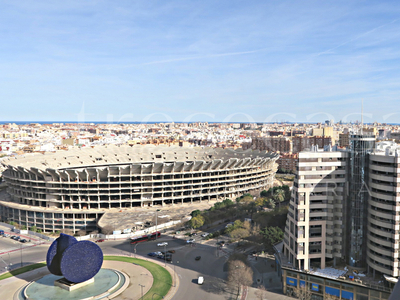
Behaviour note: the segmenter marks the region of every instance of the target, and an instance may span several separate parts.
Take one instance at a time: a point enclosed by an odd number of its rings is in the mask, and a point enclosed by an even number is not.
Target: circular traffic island
[[[26,285],[19,293],[18,297],[19,299],[40,300],[66,300],[95,299],[101,299],[107,297],[111,299],[125,290],[129,283],[129,277],[123,272],[113,269],[108,269],[102,268],[93,278],[94,280],[73,290],[68,290],[56,285],[55,282],[56,282],[63,277],[50,274],[42,277]]]

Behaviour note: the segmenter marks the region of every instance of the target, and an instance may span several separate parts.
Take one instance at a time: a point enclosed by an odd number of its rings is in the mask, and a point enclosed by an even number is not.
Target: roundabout
[[[125,274],[123,272],[111,269],[102,268],[94,277],[94,282],[72,291],[70,291],[60,288],[53,283],[61,277],[51,274],[47,275],[26,285],[20,292],[18,296],[19,299],[41,300],[45,299],[60,300],[92,299],[101,299],[105,297],[113,298],[115,296],[123,292],[129,284],[129,277]]]
[[[51,299],[102,299],[141,299],[143,294],[143,299],[171,299],[177,288],[178,284],[174,288],[172,282],[172,271],[169,267],[166,269],[162,266],[158,262],[124,256],[105,256],[101,270],[95,277],[95,284],[101,289],[91,288],[88,284],[86,291],[83,287],[72,292],[69,298],[64,295],[65,290],[56,292],[50,287],[54,285],[54,280],[61,277],[50,273],[47,267],[43,267],[13,276],[6,279],[0,280],[0,299],[7,299],[20,300],[29,299],[38,299],[42,300]],[[41,289],[44,294],[38,294]]]

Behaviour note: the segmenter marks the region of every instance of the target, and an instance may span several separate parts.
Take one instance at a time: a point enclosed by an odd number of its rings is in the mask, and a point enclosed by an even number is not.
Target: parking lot
[[[22,247],[26,247],[32,245],[31,241],[30,243],[29,241],[29,237],[19,235],[12,232],[6,231],[6,235],[0,235],[0,254],[17,249],[20,249],[22,245]],[[23,243],[17,240],[15,240],[11,238],[13,236],[19,236],[20,240],[25,239],[26,241],[27,242]],[[10,236],[5,236],[8,235]]]

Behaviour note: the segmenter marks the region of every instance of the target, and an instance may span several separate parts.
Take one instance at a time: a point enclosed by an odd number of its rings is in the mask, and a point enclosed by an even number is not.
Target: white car
[[[200,236],[205,237],[206,237],[210,234],[208,233],[204,233]]]
[[[194,243],[195,241],[195,239],[191,239],[187,240],[187,243]]]
[[[160,242],[162,243],[158,243],[157,246],[161,247],[166,246],[169,244],[166,242]]]
[[[201,285],[204,283],[204,277],[203,276],[199,276],[198,279],[198,284]]]

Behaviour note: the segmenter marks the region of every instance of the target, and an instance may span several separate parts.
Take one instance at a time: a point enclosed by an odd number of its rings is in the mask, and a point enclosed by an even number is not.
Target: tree
[[[260,194],[261,197],[265,198],[269,196],[269,192],[267,190],[263,190]]]
[[[249,230],[248,230],[244,228],[238,228],[233,230],[229,233],[229,234],[232,239],[237,240],[243,239],[249,236],[250,234]]]
[[[265,203],[266,199],[261,197],[260,197],[256,199],[255,204],[257,206],[262,207]]]
[[[259,289],[255,292],[256,298],[260,300],[264,300],[266,296],[266,288],[262,285],[261,285],[257,288]]]
[[[274,196],[273,197],[276,202],[283,202],[285,199],[285,191],[282,189],[278,189],[274,192]]]
[[[243,262],[239,260],[232,260],[228,262],[228,284],[235,288],[237,288],[237,293],[239,293],[239,290],[241,285],[250,286],[253,282],[253,273],[252,269]]]
[[[278,227],[268,227],[261,231],[261,233],[268,244],[271,246],[283,240],[284,236],[284,232]]]
[[[240,202],[246,204],[248,204],[254,201],[253,197],[250,195],[250,196],[248,195],[246,196],[244,196],[241,200]]]
[[[291,295],[297,298],[295,299],[304,300],[311,300],[313,299],[312,296],[313,295],[311,291],[303,285],[298,288],[293,288],[293,295]],[[324,299],[325,300],[336,300],[339,299],[335,296],[327,294],[325,294]]]
[[[192,218],[189,222],[191,227],[194,228],[198,228],[204,225],[204,221],[205,221],[204,217],[201,215],[197,215],[197,216]]]
[[[299,287],[301,288],[294,288],[294,295],[297,299],[302,300],[311,300],[312,293],[311,292],[311,291],[304,286]]]
[[[266,208],[274,209],[276,205],[274,201],[271,199],[267,199],[265,203],[265,205],[268,207]]]
[[[249,231],[251,230],[251,223],[248,221],[244,221],[242,225],[243,228]]]
[[[108,225],[104,226],[102,229],[101,227],[101,232],[106,235],[108,235],[112,234],[114,230],[113,227],[114,226]]]
[[[37,227],[35,226],[31,226],[30,229],[30,231],[35,232],[37,232]]]
[[[80,229],[77,234],[78,236],[82,236],[86,235],[86,230],[84,229]]]
[[[226,207],[234,205],[234,202],[233,201],[229,199],[226,199],[221,202],[226,206]]]
[[[191,212],[191,216],[194,217],[195,217],[200,214],[201,214],[201,211],[199,210],[195,210]]]

